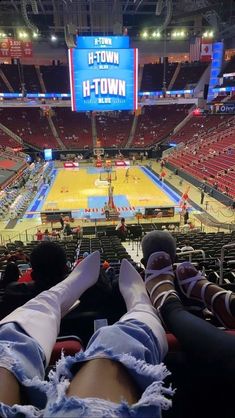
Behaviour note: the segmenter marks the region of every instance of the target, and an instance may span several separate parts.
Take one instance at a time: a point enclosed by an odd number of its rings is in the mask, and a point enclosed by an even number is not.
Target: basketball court
[[[108,193],[109,179],[111,179],[114,190],[114,204],[118,209],[122,216],[131,217],[139,208],[152,207],[171,207],[178,203],[179,197],[175,194],[171,192],[167,186],[161,184],[157,177],[149,174],[146,168],[133,166],[128,168],[116,168],[109,172],[95,167],[90,167],[75,169],[59,169],[50,190],[40,208],[41,211],[48,211],[52,210],[61,211],[69,210],[77,213],[77,217],[84,216],[84,212],[89,213],[93,219],[102,209],[108,198]]]

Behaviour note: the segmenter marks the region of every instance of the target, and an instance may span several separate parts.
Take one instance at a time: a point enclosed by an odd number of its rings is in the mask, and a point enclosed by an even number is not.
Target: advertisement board
[[[120,49],[124,49],[129,48],[130,44],[128,36],[77,36],[76,45],[77,43],[77,48],[82,49],[114,49],[112,48]]]
[[[52,149],[44,149],[44,159],[45,161],[49,161],[52,160]]]
[[[216,113],[229,114],[234,114],[235,112],[235,103],[225,103],[223,104],[222,104],[218,106],[216,106]]]
[[[28,41],[24,41],[11,38],[5,38],[0,41],[0,57],[3,58],[30,58],[34,55],[33,54],[32,42]]]
[[[123,48],[129,45],[129,37],[78,37],[78,47],[69,50],[69,62],[72,110],[81,112],[92,111],[136,110],[138,107],[138,49]]]

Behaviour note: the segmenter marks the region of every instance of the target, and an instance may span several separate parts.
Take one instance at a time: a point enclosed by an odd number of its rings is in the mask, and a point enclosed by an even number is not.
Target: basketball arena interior
[[[64,248],[70,271],[82,255],[99,249],[101,257],[101,269],[112,268],[117,278],[122,260],[127,258],[138,271],[144,270],[141,242],[145,236],[154,231],[171,234],[176,242],[176,257],[174,266],[189,260],[211,282],[233,292],[235,281],[235,5],[234,0],[62,0],[0,0],[0,275],[2,279],[11,256],[22,250],[27,259],[14,258],[21,275],[30,270],[30,254],[43,241],[54,241]],[[225,412],[226,389],[223,394],[224,405],[218,394],[218,404],[213,397],[215,388],[201,369],[199,374],[187,368],[182,348],[173,334],[168,333],[169,347],[167,365],[173,375],[173,386],[179,386],[178,394],[174,396],[172,409],[162,412],[164,417],[215,417],[234,418],[234,409]],[[70,349],[69,335],[74,335],[86,345],[96,319],[103,319],[112,325],[121,309],[117,302],[113,306],[117,314],[96,307],[88,312],[74,311],[66,316],[60,335],[64,337],[66,349]],[[212,310],[207,310],[205,320],[221,328]],[[208,394],[209,402],[201,399],[198,389],[201,385]],[[6,290],[0,281],[0,308]],[[83,317],[83,325],[78,331],[75,325],[79,316]],[[209,405],[203,416],[203,401]],[[60,340],[58,350],[64,347]]]

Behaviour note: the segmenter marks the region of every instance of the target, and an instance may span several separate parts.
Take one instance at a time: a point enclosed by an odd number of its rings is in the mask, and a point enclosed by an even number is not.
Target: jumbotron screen
[[[126,36],[112,36],[106,37],[98,36],[85,37],[77,36],[77,47],[69,50],[69,60],[72,110],[80,112],[91,111],[135,110],[138,108],[138,50],[129,48],[129,38]]]

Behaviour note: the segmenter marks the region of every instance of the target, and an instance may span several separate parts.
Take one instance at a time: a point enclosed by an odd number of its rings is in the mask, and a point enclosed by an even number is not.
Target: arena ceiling
[[[123,26],[127,27],[129,32],[134,36],[146,27],[155,27],[164,30],[168,28],[183,26],[189,30],[191,34],[196,33],[206,27],[210,27],[220,36],[226,38],[234,36],[235,30],[235,0],[229,0],[115,0],[0,0],[0,24],[1,28],[11,28],[14,30],[18,27],[26,26],[32,30],[38,29],[42,34],[52,30],[58,33],[64,31],[64,26],[69,25],[69,30],[76,28],[81,32],[87,33],[104,32],[110,32],[113,27],[115,33],[121,32]]]

